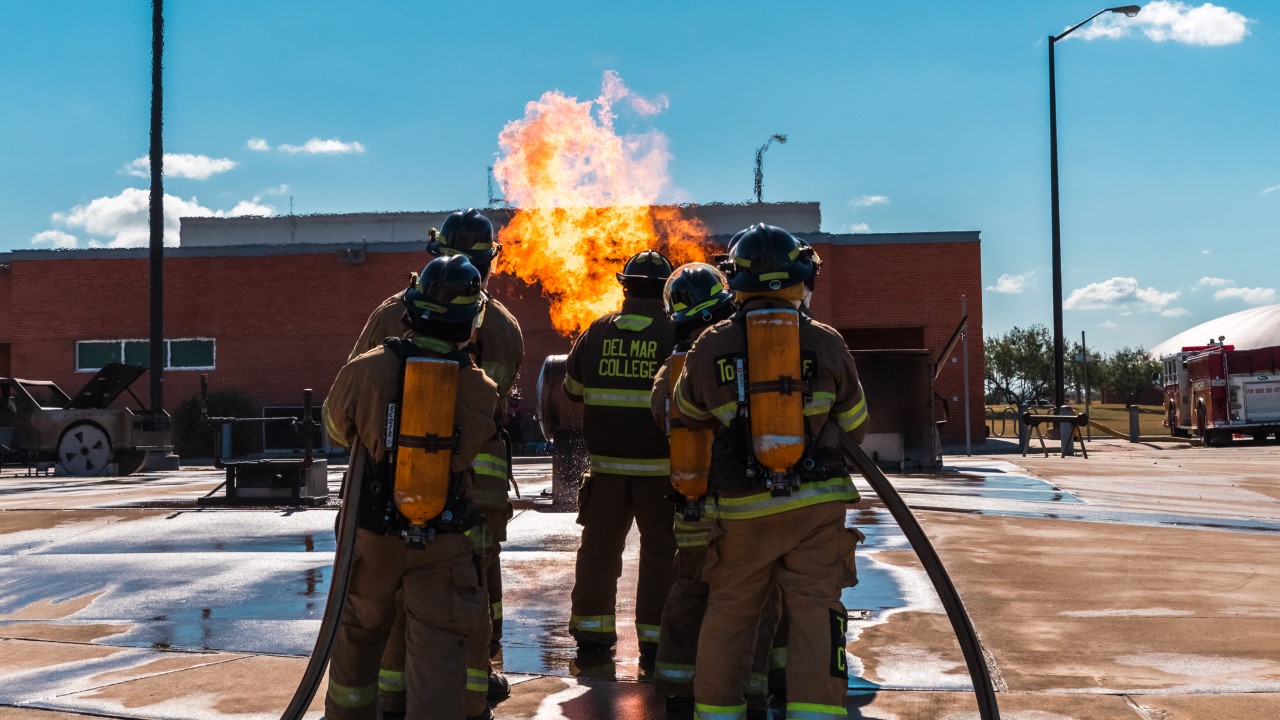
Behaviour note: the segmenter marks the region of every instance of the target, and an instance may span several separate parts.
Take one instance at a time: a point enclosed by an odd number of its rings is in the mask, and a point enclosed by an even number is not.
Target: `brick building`
[[[234,389],[262,405],[298,405],[302,388],[313,388],[321,401],[371,309],[406,284],[408,273],[423,266],[426,228],[442,221],[442,212],[258,218],[183,218],[181,246],[165,250],[165,334],[170,367],[163,376],[168,410],[198,392],[200,374],[208,373],[213,389]],[[692,209],[723,244],[733,231],[759,219],[787,227],[814,244],[825,263],[812,306],[815,317],[839,329],[852,349],[927,348],[938,354],[960,321],[960,296],[967,296],[971,330],[970,357],[971,428],[976,441],[983,431],[980,239],[977,232],[833,234],[818,232],[819,211],[815,202],[737,206],[703,206]],[[113,358],[147,364],[149,266],[146,249],[84,249],[80,250],[19,250],[0,254],[0,375],[53,380],[72,392],[102,363]],[[536,377],[544,356],[567,352],[571,340],[554,332],[539,290],[509,276],[494,275],[489,288],[518,318],[526,339],[526,360],[518,383],[528,409],[536,395]],[[950,421],[943,431],[943,442],[963,441],[963,383],[960,362],[951,362],[938,377],[937,392],[950,403]],[[509,211],[490,213],[498,226],[506,221]],[[145,378],[133,390],[146,400]]]

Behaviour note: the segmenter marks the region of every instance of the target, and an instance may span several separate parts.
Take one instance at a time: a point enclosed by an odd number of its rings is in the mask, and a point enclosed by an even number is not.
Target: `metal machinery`
[[[106,473],[114,464],[116,474],[127,475],[141,470],[151,452],[167,454],[172,450],[169,415],[164,411],[150,412],[128,387],[146,371],[145,367],[110,362],[90,378],[74,397],[70,397],[53,382],[0,377],[0,462],[21,464],[31,471],[47,471],[49,463],[56,463],[64,473],[74,476],[94,476]],[[138,405],[139,411],[126,407],[108,407],[126,390]]]
[[[552,484],[553,504],[560,508],[575,508],[577,504],[577,490],[582,475],[590,466],[582,436],[583,415],[581,405],[570,401],[563,389],[567,355],[551,355],[544,360],[537,379],[537,416],[544,437],[552,441],[552,456],[553,480]]]
[[[293,417],[210,417],[208,413],[207,392],[207,375],[201,375],[201,420],[219,430],[214,435],[214,467],[226,470],[225,497],[216,497],[212,493],[199,499],[200,505],[324,505],[328,499],[328,476],[327,459],[313,459],[313,443],[320,426],[312,416],[312,394],[310,389],[303,390],[303,411],[301,419]],[[236,424],[259,424],[263,423],[288,423],[303,440],[305,455],[301,458],[273,458],[223,460],[223,429]]]

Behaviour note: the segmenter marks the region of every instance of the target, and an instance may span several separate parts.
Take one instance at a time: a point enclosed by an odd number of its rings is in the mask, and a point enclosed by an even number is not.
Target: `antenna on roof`
[[[494,191],[495,180],[492,166],[487,166],[487,185],[488,207],[495,207],[501,199],[496,197]]]

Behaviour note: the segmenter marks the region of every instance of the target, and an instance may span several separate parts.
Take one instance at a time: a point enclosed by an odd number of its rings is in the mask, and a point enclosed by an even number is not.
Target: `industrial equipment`
[[[214,435],[214,466],[226,470],[225,497],[218,497],[211,493],[199,499],[200,505],[324,505],[328,499],[328,476],[327,459],[313,459],[313,443],[319,427],[312,414],[312,394],[310,389],[303,390],[303,410],[301,418],[289,417],[209,417],[208,412],[208,390],[207,375],[201,375],[200,401],[202,421],[219,429]],[[262,423],[288,423],[303,440],[304,454],[302,458],[269,458],[225,460],[223,451],[224,433],[229,443],[230,433],[222,430],[236,424],[258,424]]]
[[[53,381],[0,378],[0,463],[19,464],[33,470],[54,462],[62,473],[74,476],[96,476],[113,470],[117,475],[129,475],[141,469],[150,453],[168,454],[172,448],[169,415],[163,411],[150,412],[128,387],[147,371],[146,367],[109,362],[90,378],[74,397],[70,397]],[[138,405],[137,411],[128,407],[108,407],[126,390]]]

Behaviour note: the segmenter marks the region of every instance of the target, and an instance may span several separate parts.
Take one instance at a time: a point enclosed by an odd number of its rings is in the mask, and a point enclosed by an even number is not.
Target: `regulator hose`
[[[916,519],[905,502],[880,469],[855,442],[843,433],[838,433],[844,453],[881,499],[907,538],[922,564],[942,602],[964,655],[976,697],[981,720],[999,720],[1000,716],[995,695],[995,690],[977,636],[959,595],[946,572],[939,557]]]
[[[339,513],[335,554],[331,580],[324,613],[314,648],[300,682],[289,704],[281,716],[281,720],[301,720],[306,713],[322,681],[336,635],[348,590],[354,554],[359,505],[366,452],[357,442],[353,448],[340,493],[342,501]]]

